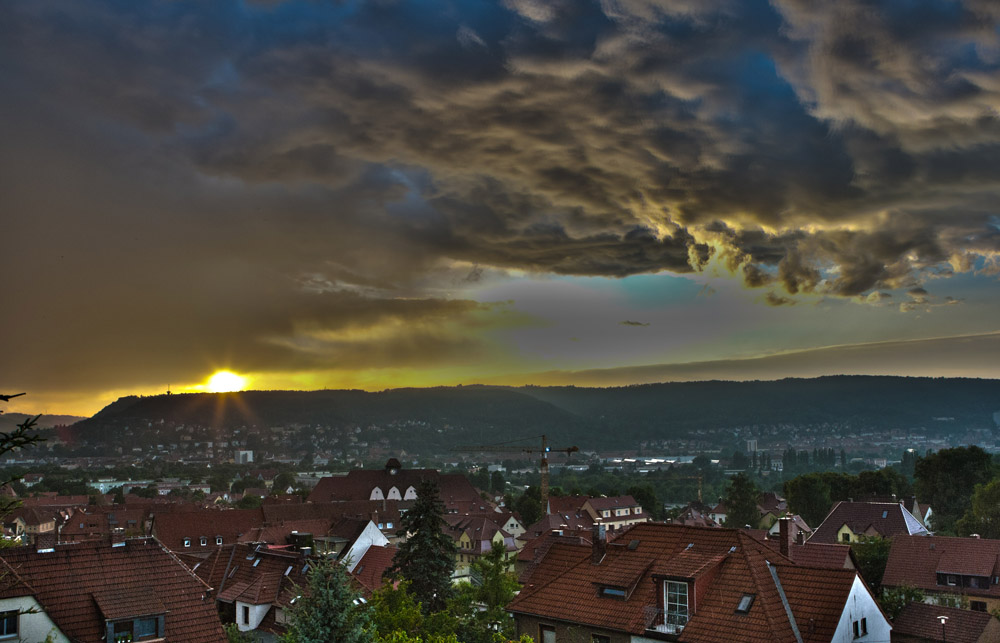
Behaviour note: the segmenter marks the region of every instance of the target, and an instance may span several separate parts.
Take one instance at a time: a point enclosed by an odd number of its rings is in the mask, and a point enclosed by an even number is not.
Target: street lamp
[[[939,616],[937,617],[940,622],[942,626],[942,642],[946,642],[946,635],[945,628],[946,622],[949,617],[945,616]]]

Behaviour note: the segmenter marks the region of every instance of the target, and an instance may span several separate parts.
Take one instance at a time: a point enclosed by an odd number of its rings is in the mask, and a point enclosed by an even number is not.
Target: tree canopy
[[[417,489],[417,498],[412,506],[401,518],[397,535],[406,541],[401,542],[388,573],[393,576],[407,581],[425,613],[441,610],[452,595],[452,577],[455,567],[455,546],[453,540],[444,530],[444,506],[440,499],[437,485],[430,481],[422,481]]]
[[[370,638],[368,633],[369,613],[365,605],[358,600],[358,594],[351,588],[346,570],[337,562],[328,558],[319,558],[312,562],[307,578],[307,585],[302,594],[291,607],[287,629],[281,640],[285,643],[327,643],[333,641],[340,643],[367,643]]]
[[[742,472],[733,476],[725,498],[727,513],[725,527],[742,528],[747,525],[755,529],[760,519],[760,512],[758,508],[758,500],[760,496],[760,491],[749,476]]]

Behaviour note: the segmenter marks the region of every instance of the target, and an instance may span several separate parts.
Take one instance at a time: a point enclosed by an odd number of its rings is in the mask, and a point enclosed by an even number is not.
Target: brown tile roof
[[[352,574],[354,578],[363,589],[363,593],[370,596],[372,592],[383,586],[383,574],[391,565],[398,548],[393,545],[385,546],[370,546],[364,555],[355,567]]]
[[[256,605],[282,605],[289,594],[294,595],[293,587],[306,585],[307,564],[308,560],[298,552],[270,550],[262,546],[253,546],[240,544],[235,546],[229,560],[225,574],[218,592],[218,601],[233,603],[238,601]]]
[[[629,508],[639,506],[632,496],[626,495],[627,496],[602,497],[590,498],[588,502],[591,507],[596,511],[611,510],[618,508]]]
[[[1000,640],[1000,624],[989,613],[932,605],[920,602],[914,602],[905,606],[893,623],[892,638],[906,640],[910,637],[923,641],[939,641],[946,640],[950,643],[976,643],[980,641],[993,641]],[[942,637],[942,628],[938,616],[948,616]]]
[[[70,640],[88,643],[104,642],[106,636],[104,608],[114,617],[140,615],[125,613],[134,610],[145,612],[160,606],[166,612],[164,640],[179,643],[224,642],[226,638],[212,600],[207,594],[208,587],[154,539],[134,539],[115,546],[91,543],[60,545],[45,553],[24,547],[0,551],[0,556],[35,592],[36,598],[48,616]]]
[[[234,543],[254,528],[263,525],[263,514],[260,508],[243,510],[225,509],[197,509],[186,511],[156,512],[153,519],[152,533],[169,549],[176,551],[202,551],[207,554],[216,544],[216,537],[221,536],[224,544]],[[190,547],[184,547],[184,538],[191,538]],[[202,537],[206,538],[206,545],[202,546],[199,541]]]
[[[692,617],[680,640],[720,640],[709,622],[726,620],[735,633],[757,620],[765,635],[761,641],[781,640],[772,633],[780,631],[782,618],[787,628],[787,617],[783,616],[783,609],[764,566],[765,557],[782,558],[735,530],[696,528],[655,523],[643,523],[632,526],[607,545],[607,554],[599,565],[591,562],[591,547],[561,543],[552,544],[542,563],[533,571],[527,583],[508,610],[565,621],[570,613],[572,621],[586,625],[636,634],[643,634],[650,623],[649,607],[657,605],[657,585],[650,580],[659,574],[674,576],[676,572],[694,573],[711,582],[709,596],[697,612],[707,614],[703,624],[696,626]],[[610,578],[621,580],[634,573],[642,569],[634,583],[634,588],[625,600],[602,596],[596,589]],[[748,587],[762,596],[751,610],[751,614],[732,618],[735,605]],[[739,594],[730,605],[724,605],[728,598],[726,587]],[[671,561],[679,556],[684,562],[672,566]],[[718,594],[713,604],[712,593]]]
[[[820,526],[816,528],[810,540],[819,543],[837,543],[837,532],[846,524],[850,530],[856,534],[870,534],[885,537],[894,537],[900,535],[912,535],[928,533],[920,522],[898,503],[840,502],[836,503]]]
[[[810,567],[791,565],[777,565],[776,570],[801,635],[805,642],[831,641],[835,632],[857,574],[853,570]]]
[[[308,497],[308,501],[316,503],[325,502],[368,501],[374,489],[379,488],[384,496],[388,497],[390,489],[395,487],[403,497],[409,487],[418,488],[422,481],[430,480],[436,483],[439,489],[440,498],[450,513],[468,513],[485,510],[488,506],[465,476],[461,474],[442,474],[432,469],[400,469],[393,473],[386,469],[376,470],[364,470],[354,469],[344,476],[325,477],[321,479]]]
[[[959,592],[974,596],[1000,597],[1000,586],[990,582],[988,587],[978,588],[937,585],[937,573],[990,577],[1000,575],[1000,540],[972,538],[942,537],[901,536],[893,539],[882,583],[887,586],[909,585],[926,590],[950,593]]]

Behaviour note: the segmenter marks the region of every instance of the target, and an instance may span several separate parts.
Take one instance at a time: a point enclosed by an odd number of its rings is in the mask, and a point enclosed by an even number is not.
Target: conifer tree
[[[365,643],[371,639],[367,631],[369,620],[367,606],[358,599],[358,594],[351,588],[346,570],[339,563],[327,558],[321,558],[311,562],[307,578],[307,585],[302,594],[291,607],[288,628],[280,640],[284,643]]]
[[[417,487],[417,498],[413,505],[400,519],[401,527],[397,535],[406,540],[400,544],[388,573],[394,577],[409,581],[411,590],[420,602],[425,613],[439,611],[444,608],[452,593],[452,577],[455,567],[455,543],[444,530],[444,506],[440,499],[437,485],[430,481],[424,481]]]

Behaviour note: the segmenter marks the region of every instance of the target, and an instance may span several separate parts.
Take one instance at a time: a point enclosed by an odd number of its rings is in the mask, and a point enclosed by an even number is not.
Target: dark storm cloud
[[[398,2],[143,2],[38,0],[8,5],[0,25],[0,87],[5,93],[3,171],[6,205],[23,216],[4,244],[46,237],[55,254],[20,286],[44,319],[14,328],[38,339],[64,323],[60,311],[97,309],[125,297],[137,302],[111,319],[122,357],[141,328],[158,329],[164,355],[173,351],[170,332],[256,347],[253,367],[296,367],[307,353],[327,360],[367,343],[338,326],[350,318],[388,329],[388,319],[413,318],[430,347],[433,310],[447,311],[463,319],[496,312],[437,296],[435,288],[477,276],[468,265],[571,275],[625,276],[645,272],[702,270],[714,257],[755,288],[776,284],[788,292],[856,296],[915,286],[955,272],[995,273],[1000,249],[996,209],[1000,155],[1000,45],[996,31],[1000,10],[989,0],[951,2],[688,1],[428,3]],[[65,336],[66,346],[80,346],[106,322],[81,313]],[[233,336],[225,329],[250,317],[255,321]],[[13,251],[4,262],[30,261],[30,254]],[[52,291],[63,296],[61,307],[43,299]],[[785,304],[786,296],[769,291],[768,302]],[[343,361],[362,361],[360,350]]]

